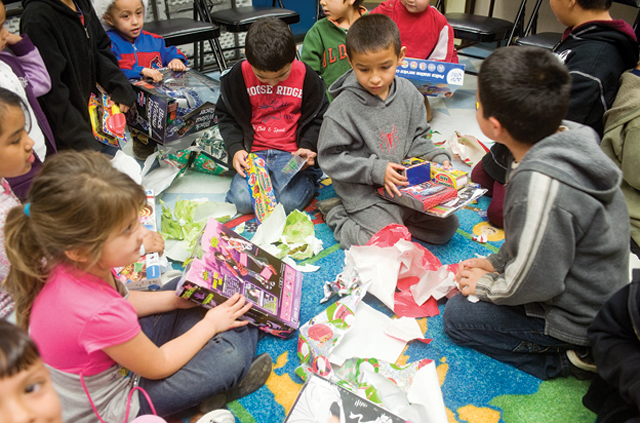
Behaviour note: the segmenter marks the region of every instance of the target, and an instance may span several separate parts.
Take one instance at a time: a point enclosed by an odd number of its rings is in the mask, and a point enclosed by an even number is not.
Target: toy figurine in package
[[[142,290],[160,288],[160,258],[158,252],[146,254],[134,263],[124,267],[116,268],[117,276],[129,289]],[[155,196],[152,190],[146,190],[147,202],[140,211],[139,220],[144,227],[151,231],[156,231]]]
[[[97,85],[99,94],[91,93],[89,104],[89,112],[94,138],[103,144],[119,148],[125,145],[127,141],[125,132],[126,120],[125,116],[120,110],[118,105],[111,101],[108,95],[102,87]]]
[[[165,68],[159,70],[163,75],[163,81],[155,83],[142,80],[132,83],[137,96],[136,105],[127,115],[128,123],[133,127],[148,134],[152,138],[162,144],[179,139],[189,134],[206,129],[216,124],[215,107],[219,94],[219,83],[211,78],[191,69],[183,72],[175,72]]]
[[[211,217],[208,221],[203,233],[197,243],[190,263],[177,287],[176,295],[211,309],[236,293],[242,294],[254,306],[240,319],[245,319],[265,332],[285,338],[298,329],[301,298],[302,274],[296,270],[239,235]]]
[[[261,223],[273,212],[277,203],[272,184],[266,165],[265,159],[258,154],[250,153],[246,158],[249,168],[245,170],[247,181],[252,199],[252,203],[257,220]]]

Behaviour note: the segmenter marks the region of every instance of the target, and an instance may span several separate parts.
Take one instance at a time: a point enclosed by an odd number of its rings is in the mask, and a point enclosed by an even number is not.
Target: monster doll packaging
[[[245,296],[247,301],[252,302],[252,308],[242,317],[265,332],[285,338],[298,329],[302,286],[302,274],[290,266],[266,252],[211,217],[207,223],[203,233],[197,243],[190,263],[177,287],[176,294],[181,297],[197,303],[207,308],[211,308],[223,302],[237,292]]]
[[[151,138],[162,144],[179,139],[189,134],[209,128],[218,123],[215,114],[215,105],[220,91],[218,82],[209,77],[191,69],[184,72],[175,72],[167,68],[159,70],[163,75],[163,80],[157,84],[143,79],[132,83],[136,96],[136,104],[127,114],[127,121],[130,126],[146,134]]]

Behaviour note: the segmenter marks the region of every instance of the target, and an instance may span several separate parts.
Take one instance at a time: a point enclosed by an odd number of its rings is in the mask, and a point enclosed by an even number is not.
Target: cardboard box
[[[431,180],[436,182],[453,188],[459,190],[465,187],[469,184],[469,173],[453,168],[446,170],[444,168],[441,164],[433,163],[431,165]]]
[[[310,374],[306,382],[299,393],[294,404],[285,419],[285,423],[334,422],[361,422],[408,423],[403,419],[389,412],[383,408],[371,402],[340,386],[322,378],[314,374]]]
[[[215,105],[220,93],[219,83],[211,78],[191,69],[184,72],[174,72],[166,68],[160,70],[164,77],[161,82],[155,83],[144,80],[137,81],[132,83],[137,96],[136,105],[127,114],[127,122],[131,127],[144,133],[159,143],[164,144],[181,138],[189,134],[206,129],[216,124]]]
[[[452,63],[416,59],[412,58],[405,58],[401,65],[396,69],[396,75],[406,78],[414,84],[423,95],[436,97],[453,92],[463,85],[465,65]]]
[[[395,195],[392,198],[383,187],[378,189],[378,194],[388,200],[415,210],[425,213],[431,208],[457,197],[457,190],[431,181],[427,181],[420,184],[397,188],[402,194],[401,196]]]
[[[161,273],[159,262],[160,258],[158,253],[149,253],[142,257],[134,263],[124,267],[116,268],[117,276],[129,289],[136,290],[150,290],[159,289],[161,285],[160,277]],[[151,231],[156,231],[155,197],[153,190],[146,190],[147,202],[140,212],[139,219],[142,225],[147,229]]]
[[[236,292],[244,295],[254,306],[242,317],[265,332],[285,338],[298,329],[303,275],[300,272],[263,250],[211,217],[196,245],[192,260],[177,287],[176,294],[181,297],[197,303],[207,308],[212,308],[225,301]]]

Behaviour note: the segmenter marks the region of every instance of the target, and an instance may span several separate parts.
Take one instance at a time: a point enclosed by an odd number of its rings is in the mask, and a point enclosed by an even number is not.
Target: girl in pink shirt
[[[64,421],[79,423],[100,421],[119,422],[132,420],[136,415],[152,413],[152,406],[133,388],[140,386],[146,391],[160,416],[168,416],[199,405],[201,413],[222,407],[225,403],[259,388],[270,374],[271,360],[267,354],[254,359],[257,340],[257,329],[238,319],[252,306],[238,293],[224,303],[207,311],[174,295],[176,280],[166,284],[160,292],[129,291],[114,275],[113,268],[127,265],[137,261],[147,231],[138,221],[138,211],[147,202],[144,190],[129,177],[113,168],[107,157],[99,153],[64,152],[49,159],[34,182],[25,206],[12,209],[7,217],[6,232],[7,255],[12,264],[6,285],[15,300],[18,324],[29,329],[51,374],[62,405]]]

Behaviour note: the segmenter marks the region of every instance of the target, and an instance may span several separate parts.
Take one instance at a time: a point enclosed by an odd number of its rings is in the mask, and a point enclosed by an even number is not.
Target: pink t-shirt
[[[116,363],[101,349],[128,341],[134,338],[141,330],[136,313],[132,305],[123,297],[129,294],[127,289],[118,281],[118,291],[102,279],[67,265],[59,265],[53,269],[43,289],[37,296],[33,306],[30,321],[30,334],[38,346],[43,360],[47,365],[64,372],[76,374],[95,375],[107,369]]]
[[[301,115],[302,95],[306,68],[302,62],[294,59],[291,71],[287,79],[274,86],[260,82],[255,75],[248,61],[242,62],[242,68],[245,84],[252,108],[252,116],[251,121],[254,131],[254,138],[252,146],[252,152],[263,150],[272,149],[290,152],[298,151],[296,132]]]

